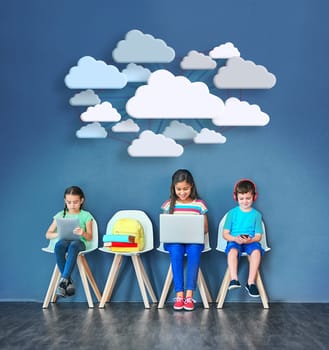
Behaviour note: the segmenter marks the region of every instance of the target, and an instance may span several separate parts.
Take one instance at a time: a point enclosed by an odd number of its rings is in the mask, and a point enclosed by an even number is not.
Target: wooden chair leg
[[[204,288],[206,293],[207,301],[211,303],[212,302],[212,298],[208,288],[203,274],[201,268],[199,268],[199,275],[198,275],[201,280],[202,284],[203,282]]]
[[[57,265],[55,265],[50,282],[48,288],[43,304],[43,308],[48,308],[50,300],[52,303],[56,302],[56,290],[60,277],[60,273],[58,269]]]
[[[85,269],[83,263],[81,259],[81,255],[79,255],[77,259],[77,264],[81,278],[82,284],[84,289],[88,304],[89,308],[93,308],[94,306],[91,294]]]
[[[140,268],[145,285],[153,303],[156,303],[157,301],[157,299],[152,287],[152,286],[149,279],[144,267],[141,257],[138,260],[138,262],[140,266]]]
[[[106,302],[110,300],[111,295],[115,284],[117,279],[118,273],[123,260],[123,255],[117,254],[115,254],[114,257],[108,276],[107,280],[102,296],[99,306],[99,308],[104,308]]]
[[[81,254],[80,256],[81,262],[84,268],[89,282],[96,296],[98,301],[100,302],[101,298],[102,297],[97,285],[97,284],[90,269],[89,265],[86,259],[85,255]]]
[[[145,308],[150,308],[150,305],[148,299],[144,282],[143,276],[140,265],[139,261],[140,257],[139,255],[132,255],[131,257],[135,271],[139,286],[142,296],[144,303]]]
[[[205,288],[205,282],[203,278],[202,272],[201,271],[199,267],[197,283],[199,288],[200,294],[204,307],[204,308],[209,309],[209,307],[207,295]]]
[[[262,279],[260,275],[260,272],[258,271],[256,279],[256,283],[259,291],[260,296],[263,306],[265,309],[269,309],[268,298],[266,294],[266,292],[263,284]]]
[[[218,301],[217,308],[222,308],[224,303],[225,298],[227,293],[230,281],[230,276],[229,269],[227,268],[218,293],[216,301],[217,303]]]
[[[164,307],[165,300],[166,301],[170,286],[171,286],[172,281],[173,277],[171,264],[170,263],[168,270],[168,271],[164,285],[160,299],[158,306],[159,310],[160,309]]]

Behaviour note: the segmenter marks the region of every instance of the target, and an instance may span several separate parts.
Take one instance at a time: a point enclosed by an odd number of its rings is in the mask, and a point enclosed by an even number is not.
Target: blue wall
[[[329,124],[328,44],[329,34],[327,15],[329,8],[327,1],[296,0],[286,1],[239,0],[235,1],[149,1],[145,0],[113,2],[107,0],[81,1],[53,1],[33,0],[26,2],[14,0],[0,3],[0,38],[1,164],[0,168],[1,208],[0,300],[43,300],[54,263],[54,257],[41,251],[47,244],[44,234],[54,213],[62,208],[64,188],[75,183],[85,190],[87,207],[97,218],[101,235],[114,212],[121,209],[140,209],[146,211],[154,224],[155,241],[158,245],[158,216],[161,203],[168,197],[171,173],[178,168],[187,167],[194,174],[199,191],[209,206],[209,223],[212,248],[216,246],[218,222],[223,214],[235,204],[231,195],[234,182],[240,177],[251,177],[258,186],[259,198],[255,206],[263,213],[272,250],[263,260],[264,281],[271,302],[329,302],[328,286],[328,244],[327,219],[328,179],[327,172]],[[243,98],[260,106],[272,119],[266,127],[231,128],[225,135],[228,139],[227,144],[206,146],[190,145],[180,158],[132,158],[128,156],[125,143],[111,139],[95,140],[78,140],[73,133],[82,125],[79,117],[82,110],[68,105],[73,93],[64,84],[64,77],[81,56],[89,55],[113,64],[112,51],[118,42],[133,28],[162,39],[176,51],[176,62],[193,49],[206,53],[218,44],[232,41],[239,49],[243,57],[265,66],[278,77],[274,89],[244,92]],[[215,250],[203,256],[202,266],[212,294],[216,295],[226,267],[226,258]],[[143,257],[156,292],[160,296],[169,260],[167,255],[154,251]],[[125,264],[112,300],[142,301],[130,264]],[[88,258],[99,287],[103,290],[112,255],[96,252]],[[230,294],[227,300],[249,300],[243,292]],[[241,281],[245,282],[247,270],[245,262],[241,267]],[[80,286],[75,301],[85,300]],[[218,96],[226,98],[219,90]]]

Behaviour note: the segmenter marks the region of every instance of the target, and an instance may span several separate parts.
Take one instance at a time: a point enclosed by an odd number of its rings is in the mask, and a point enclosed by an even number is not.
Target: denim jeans
[[[77,257],[80,251],[82,251],[86,249],[84,242],[80,240],[72,241],[64,240],[60,240],[56,243],[54,251],[56,258],[57,265],[60,271],[63,278],[69,279],[76,264]]]
[[[164,249],[168,251],[170,255],[172,267],[173,277],[175,292],[179,292],[184,291],[184,255],[187,255],[186,287],[186,290],[195,290],[200,262],[201,253],[204,248],[204,244],[189,244],[169,243],[164,244]]]

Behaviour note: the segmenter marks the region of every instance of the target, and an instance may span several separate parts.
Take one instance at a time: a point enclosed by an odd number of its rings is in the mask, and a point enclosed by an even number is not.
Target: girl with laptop
[[[194,310],[195,302],[193,295],[196,286],[201,254],[205,244],[193,243],[165,243],[163,248],[169,252],[171,261],[173,276],[174,286],[176,294],[173,307],[176,310]],[[163,203],[161,207],[164,213],[175,214],[187,214],[204,215],[204,232],[208,233],[208,223],[206,214],[208,210],[204,201],[199,198],[196,186],[192,174],[187,169],[178,169],[172,176],[172,181],[170,189],[170,198]],[[185,294],[184,291],[184,257],[185,253],[187,257],[187,272]]]
[[[73,186],[66,189],[64,193],[64,209],[56,214],[52,223],[49,227],[46,233],[46,239],[58,239],[56,218],[78,218],[80,225],[74,229],[73,233],[81,238],[78,240],[73,240],[59,239],[56,244],[54,251],[56,258],[57,265],[61,273],[61,278],[58,286],[56,292],[57,295],[64,297],[73,295],[75,292],[75,288],[72,282],[71,274],[76,264],[77,257],[80,251],[85,250],[87,242],[92,240],[92,223],[93,217],[89,212],[82,209],[85,197],[83,192],[78,186]]]

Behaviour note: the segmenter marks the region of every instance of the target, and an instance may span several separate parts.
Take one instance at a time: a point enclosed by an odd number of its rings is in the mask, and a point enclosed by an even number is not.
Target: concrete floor
[[[206,311],[199,302],[194,312],[174,311],[169,303],[159,311],[154,304],[148,311],[142,303],[107,303],[105,309],[88,309],[86,303],[59,302],[44,310],[41,303],[13,303],[2,302],[0,306],[0,350],[18,349],[22,350],[37,349],[91,349],[95,350],[108,349],[132,350],[147,349],[164,350],[186,349],[190,350],[199,349],[231,349],[235,350],[254,349],[276,349],[285,350],[310,349],[314,350],[329,349],[329,304],[308,304],[272,303],[269,310],[263,309],[259,303],[225,303],[224,308],[218,311],[213,303]]]

